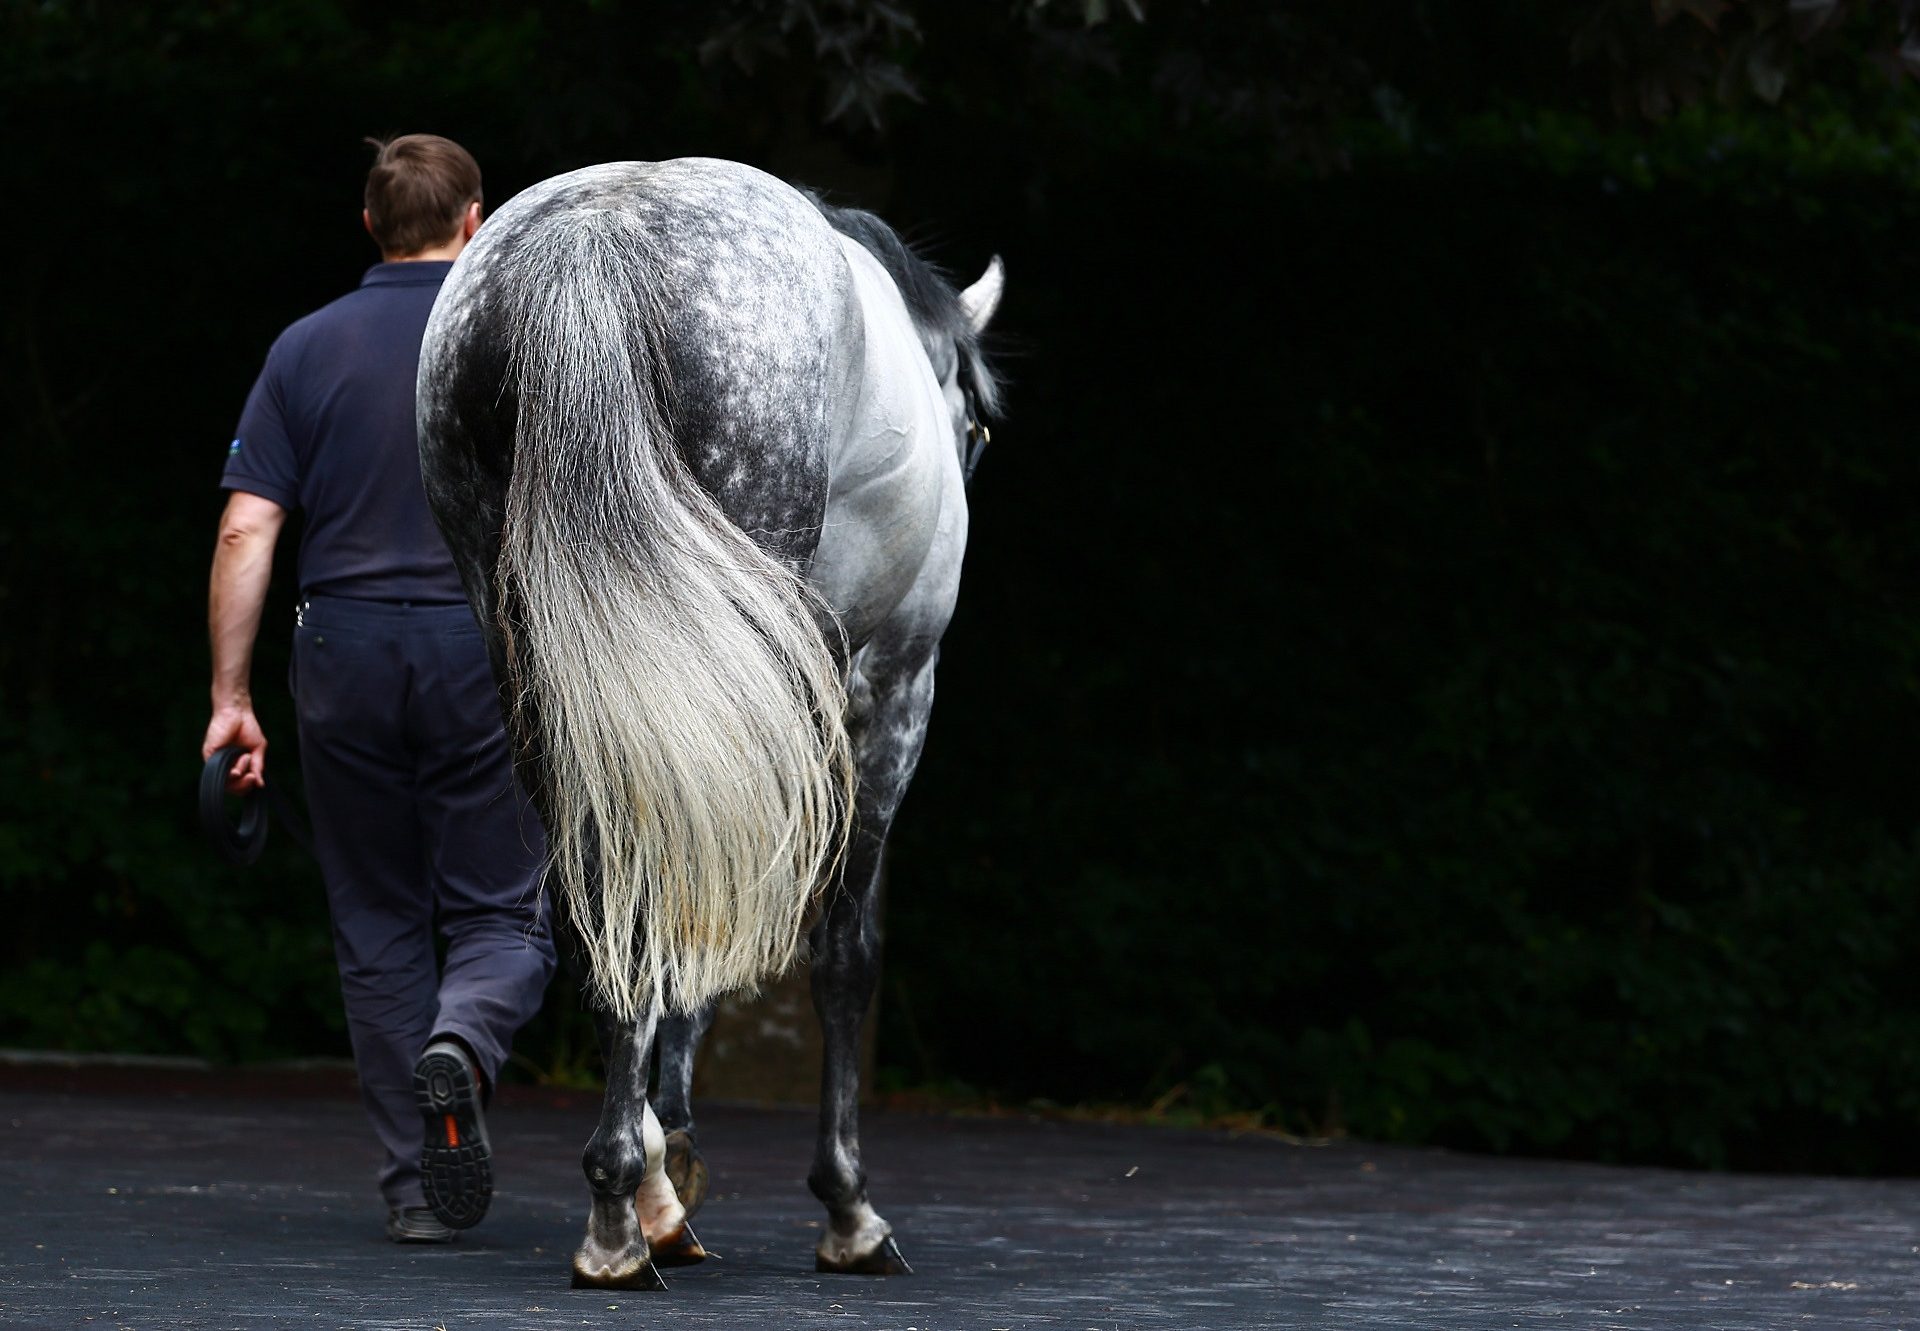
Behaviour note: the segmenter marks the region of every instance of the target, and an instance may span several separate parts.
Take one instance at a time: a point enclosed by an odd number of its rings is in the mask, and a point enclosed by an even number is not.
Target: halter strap
[[[962,355],[956,374],[957,381],[962,393],[967,419],[966,449],[963,459],[963,483],[970,487],[975,470],[991,438],[990,430],[984,421],[974,384],[971,368],[966,358]]]

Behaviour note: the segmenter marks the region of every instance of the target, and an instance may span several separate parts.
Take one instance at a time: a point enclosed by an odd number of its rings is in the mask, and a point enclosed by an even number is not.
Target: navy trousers
[[[538,887],[545,842],[539,822],[514,779],[496,691],[480,631],[466,605],[410,605],[312,596],[303,600],[295,633],[293,677],[302,759],[317,851],[329,899],[344,1004],[363,1100],[387,1156],[379,1184],[389,1206],[422,1205],[419,1172],[423,1128],[411,1088],[412,1066],[432,1036],[457,1035],[473,1053],[489,1086],[507,1057],[511,1037],[538,1009],[555,964],[550,919]],[[444,940],[444,962],[436,964],[435,932]]]

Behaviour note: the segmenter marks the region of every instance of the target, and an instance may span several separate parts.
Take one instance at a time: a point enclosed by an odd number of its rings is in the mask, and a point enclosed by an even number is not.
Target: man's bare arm
[[[212,717],[203,743],[202,760],[224,746],[237,745],[249,751],[234,766],[229,787],[236,791],[263,786],[266,740],[253,711],[250,687],[251,660],[271,575],[274,550],[286,513],[277,502],[237,490],[231,494],[221,520],[210,580],[209,620],[212,655]]]

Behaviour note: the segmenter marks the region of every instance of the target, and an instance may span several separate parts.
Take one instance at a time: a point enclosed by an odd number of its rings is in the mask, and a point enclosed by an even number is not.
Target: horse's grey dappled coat
[[[868,214],[832,209],[749,167],[694,159],[589,167],[520,194],[482,228],[450,274],[423,345],[418,397],[426,488],[490,639],[523,768],[554,845],[549,880],[576,941],[609,1045],[608,1110],[588,1155],[597,1204],[575,1275],[603,1285],[635,1280],[633,1189],[659,1176],[654,1115],[618,1116],[616,1095],[645,1100],[644,1056],[663,1011],[696,1035],[713,997],[787,964],[814,888],[831,892],[813,937],[815,994],[827,1045],[821,1146],[810,1181],[830,1209],[819,1260],[833,1269],[882,1269],[889,1228],[867,1205],[854,1128],[858,1025],[872,991],[877,947],[873,885],[880,849],[923,743],[938,645],[954,605],[968,522],[959,455],[969,406],[961,383],[990,403],[994,387],[976,340],[999,295],[999,271],[958,293]],[[640,1207],[672,1222],[671,1194]]]
[[[831,855],[851,781],[838,653],[821,626],[832,624],[798,574],[732,524],[675,447],[673,370],[656,351],[669,336],[658,271],[674,261],[641,204],[551,213],[541,246],[520,251],[485,288],[515,339],[508,377],[520,402],[497,578],[512,607],[500,620],[522,742],[541,753],[553,884],[583,944],[594,997],[622,1021],[666,999],[689,1008],[785,966],[795,951],[807,895]],[[778,321],[748,318],[733,325],[728,355],[737,365],[775,367],[783,359],[825,364],[824,330],[808,345],[764,345]],[[513,237],[510,212],[475,246],[467,277],[478,283]],[[797,427],[747,403],[757,426],[795,434]],[[439,312],[456,319],[463,305],[444,301]]]

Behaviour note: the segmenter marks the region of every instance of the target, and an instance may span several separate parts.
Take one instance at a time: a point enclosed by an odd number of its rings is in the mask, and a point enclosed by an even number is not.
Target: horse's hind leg
[[[823,914],[811,933],[812,992],[822,1028],[824,1052],[819,1134],[808,1186],[827,1207],[829,1223],[816,1252],[817,1271],[885,1275],[910,1271],[886,1221],[870,1205],[857,1137],[861,1029],[879,974],[878,882],[881,854],[894,815],[919,758],[932,699],[933,657],[905,665],[872,656],[871,646],[856,659],[849,686],[849,725],[858,772],[854,831]]]
[[[574,1286],[641,1289],[665,1288],[654,1264],[671,1265],[700,1261],[706,1255],[685,1222],[685,1213],[666,1178],[664,1134],[646,1098],[646,1069],[656,1021],[650,1016],[631,1026],[595,1013],[607,1072],[602,1118],[582,1157],[592,1199],[586,1234],[572,1262]]]
[[[707,1193],[711,1176],[697,1145],[691,1108],[691,1085],[695,1053],[713,1018],[716,1002],[710,1001],[692,1014],[669,1013],[661,1021],[659,1036],[659,1069],[653,1100],[665,1137],[665,1166],[668,1177],[689,1218],[697,1212]]]

